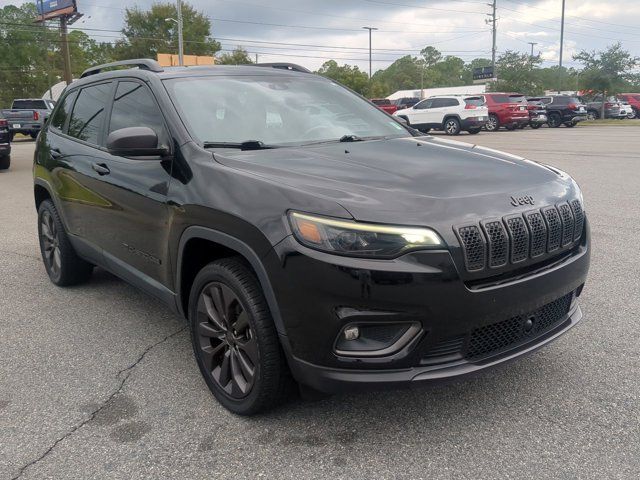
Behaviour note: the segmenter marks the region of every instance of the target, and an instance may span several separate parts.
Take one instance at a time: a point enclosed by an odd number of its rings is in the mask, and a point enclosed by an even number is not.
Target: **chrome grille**
[[[547,255],[573,245],[581,237],[584,227],[585,217],[581,202],[576,199],[569,202],[563,202],[555,206],[546,206],[539,209],[495,219],[481,221],[476,224],[469,224],[453,228],[460,242],[465,265],[468,271],[475,272],[490,268],[498,268],[511,264],[517,264],[530,259],[543,258]]]

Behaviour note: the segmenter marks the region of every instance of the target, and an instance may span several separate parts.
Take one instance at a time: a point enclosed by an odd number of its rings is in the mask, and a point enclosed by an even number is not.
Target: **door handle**
[[[50,156],[55,159],[61,157],[62,155],[61,151],[57,148],[51,148],[50,151]]]
[[[110,169],[104,164],[97,163],[93,163],[92,165],[92,169],[100,175],[107,175],[110,173]]]

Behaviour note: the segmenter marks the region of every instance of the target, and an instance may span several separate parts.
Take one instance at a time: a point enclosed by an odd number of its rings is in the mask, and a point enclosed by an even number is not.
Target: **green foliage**
[[[125,38],[116,43],[114,55],[117,59],[142,58],[157,58],[158,53],[178,53],[178,38],[176,22],[166,20],[177,18],[177,10],[174,2],[154,3],[149,10],[143,10],[138,7],[127,8],[125,15],[125,26],[122,31]],[[213,55],[220,50],[220,44],[209,37],[211,29],[211,21],[202,13],[197,11],[187,3],[183,3],[182,7],[183,25],[184,51],[186,55]]]
[[[617,43],[602,51],[590,51],[582,50],[572,58],[584,64],[584,69],[580,76],[580,85],[583,89],[595,91],[601,93],[619,93],[628,87],[630,83],[634,81],[634,76],[630,71],[640,64],[640,58],[632,56],[629,52],[623,49],[621,44]]]
[[[356,66],[345,65],[341,66],[334,60],[331,60],[324,63],[316,73],[336,81],[363,95],[367,95],[368,93],[369,81],[367,73],[363,72]]]
[[[250,64],[254,63],[246,50],[238,46],[233,52],[226,53],[216,58],[216,64],[229,65],[243,65]]]
[[[496,60],[497,81],[491,85],[491,91],[515,92],[533,95],[543,94],[544,89],[536,73],[541,62],[541,58],[538,55],[533,57],[528,54],[524,54],[512,51],[507,51]]]

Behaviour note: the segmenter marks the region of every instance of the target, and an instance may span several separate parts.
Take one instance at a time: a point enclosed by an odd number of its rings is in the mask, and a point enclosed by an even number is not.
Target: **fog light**
[[[360,334],[359,328],[356,326],[352,326],[354,327],[349,327],[344,330],[344,334],[345,340],[350,341],[355,340],[359,338]]]

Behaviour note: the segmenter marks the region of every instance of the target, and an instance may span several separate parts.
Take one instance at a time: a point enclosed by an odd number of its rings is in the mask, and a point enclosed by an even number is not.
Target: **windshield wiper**
[[[354,134],[349,134],[342,136],[339,141],[342,143],[347,142],[352,142],[363,141],[364,139]]]
[[[234,148],[242,150],[257,150],[277,148],[275,146],[267,145],[259,140],[248,140],[241,142],[213,142],[205,141],[203,144],[204,148]]]

